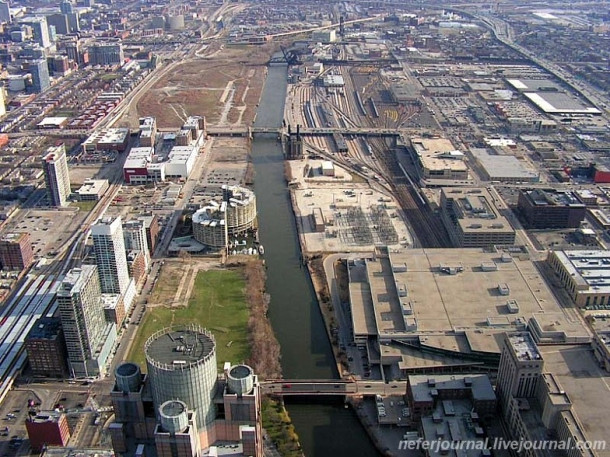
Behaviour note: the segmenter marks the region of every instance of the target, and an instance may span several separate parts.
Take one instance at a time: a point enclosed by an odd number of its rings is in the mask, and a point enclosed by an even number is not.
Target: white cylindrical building
[[[253,228],[257,214],[255,194],[251,190],[237,186],[231,186],[223,185],[223,201],[227,203],[227,209],[226,213],[227,221],[227,229],[229,235],[235,235],[246,231]]]
[[[215,345],[213,335],[206,330],[196,325],[183,328],[165,328],[152,335],[147,341],[144,348],[147,363],[148,375],[150,377],[154,404],[157,411],[166,402],[172,400],[179,400],[185,403],[189,409],[195,412],[196,416],[197,428],[203,428],[212,423],[216,415],[216,411],[213,401],[217,385],[217,371]]]
[[[211,202],[211,204],[196,211],[192,217],[192,223],[194,238],[201,243],[211,247],[224,248],[228,243],[228,236],[226,220],[226,205],[223,201],[220,205],[215,202]]]

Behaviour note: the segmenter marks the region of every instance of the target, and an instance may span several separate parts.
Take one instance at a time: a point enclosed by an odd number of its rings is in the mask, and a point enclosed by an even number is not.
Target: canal
[[[275,134],[256,135],[252,143],[252,159],[255,172],[254,185],[257,201],[260,240],[265,248],[265,260],[267,268],[267,291],[271,297],[269,316],[281,348],[283,374],[285,378],[319,378],[326,379],[338,377],[329,341],[308,271],[302,264],[295,220],[284,175],[284,160],[282,148]],[[352,410],[344,408],[343,402],[329,402],[310,404],[293,402],[287,406],[307,457],[351,457],[355,455],[365,457],[379,455]],[[287,66],[270,66],[257,112],[255,127],[279,128],[282,124],[287,87]]]

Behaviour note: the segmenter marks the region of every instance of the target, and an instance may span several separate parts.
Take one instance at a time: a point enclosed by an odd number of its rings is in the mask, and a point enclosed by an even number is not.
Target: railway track
[[[382,140],[374,139],[369,143],[378,159],[379,167],[384,170],[379,172],[389,184],[404,213],[415,235],[417,247],[426,248],[444,248],[451,247],[451,242],[442,222],[437,214],[432,212],[419,193],[417,188],[410,183],[400,169],[393,153]]]

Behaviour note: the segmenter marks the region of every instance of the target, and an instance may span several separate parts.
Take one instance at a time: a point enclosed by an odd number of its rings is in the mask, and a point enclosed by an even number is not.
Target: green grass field
[[[79,208],[80,211],[90,212],[95,206],[98,202],[96,201],[78,201],[71,204]]]
[[[244,297],[245,281],[240,271],[234,270],[214,270],[198,273],[192,295],[187,308],[168,308],[160,306],[148,309],[141,323],[129,353],[128,360],[136,362],[145,370],[145,360],[143,348],[145,342],[151,334],[164,327],[195,322],[211,331],[215,335],[218,367],[222,368],[224,362],[229,361],[233,364],[245,361],[250,355],[247,326],[249,310]]]

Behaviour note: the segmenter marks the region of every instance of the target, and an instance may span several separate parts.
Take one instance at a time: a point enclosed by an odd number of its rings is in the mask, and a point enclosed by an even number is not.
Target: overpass
[[[263,393],[271,395],[282,396],[345,396],[390,395],[404,395],[406,391],[406,381],[394,381],[387,383],[377,380],[372,381],[362,380],[349,380],[339,379],[335,380],[321,379],[283,379],[281,380],[270,380],[261,382],[261,386]]]

